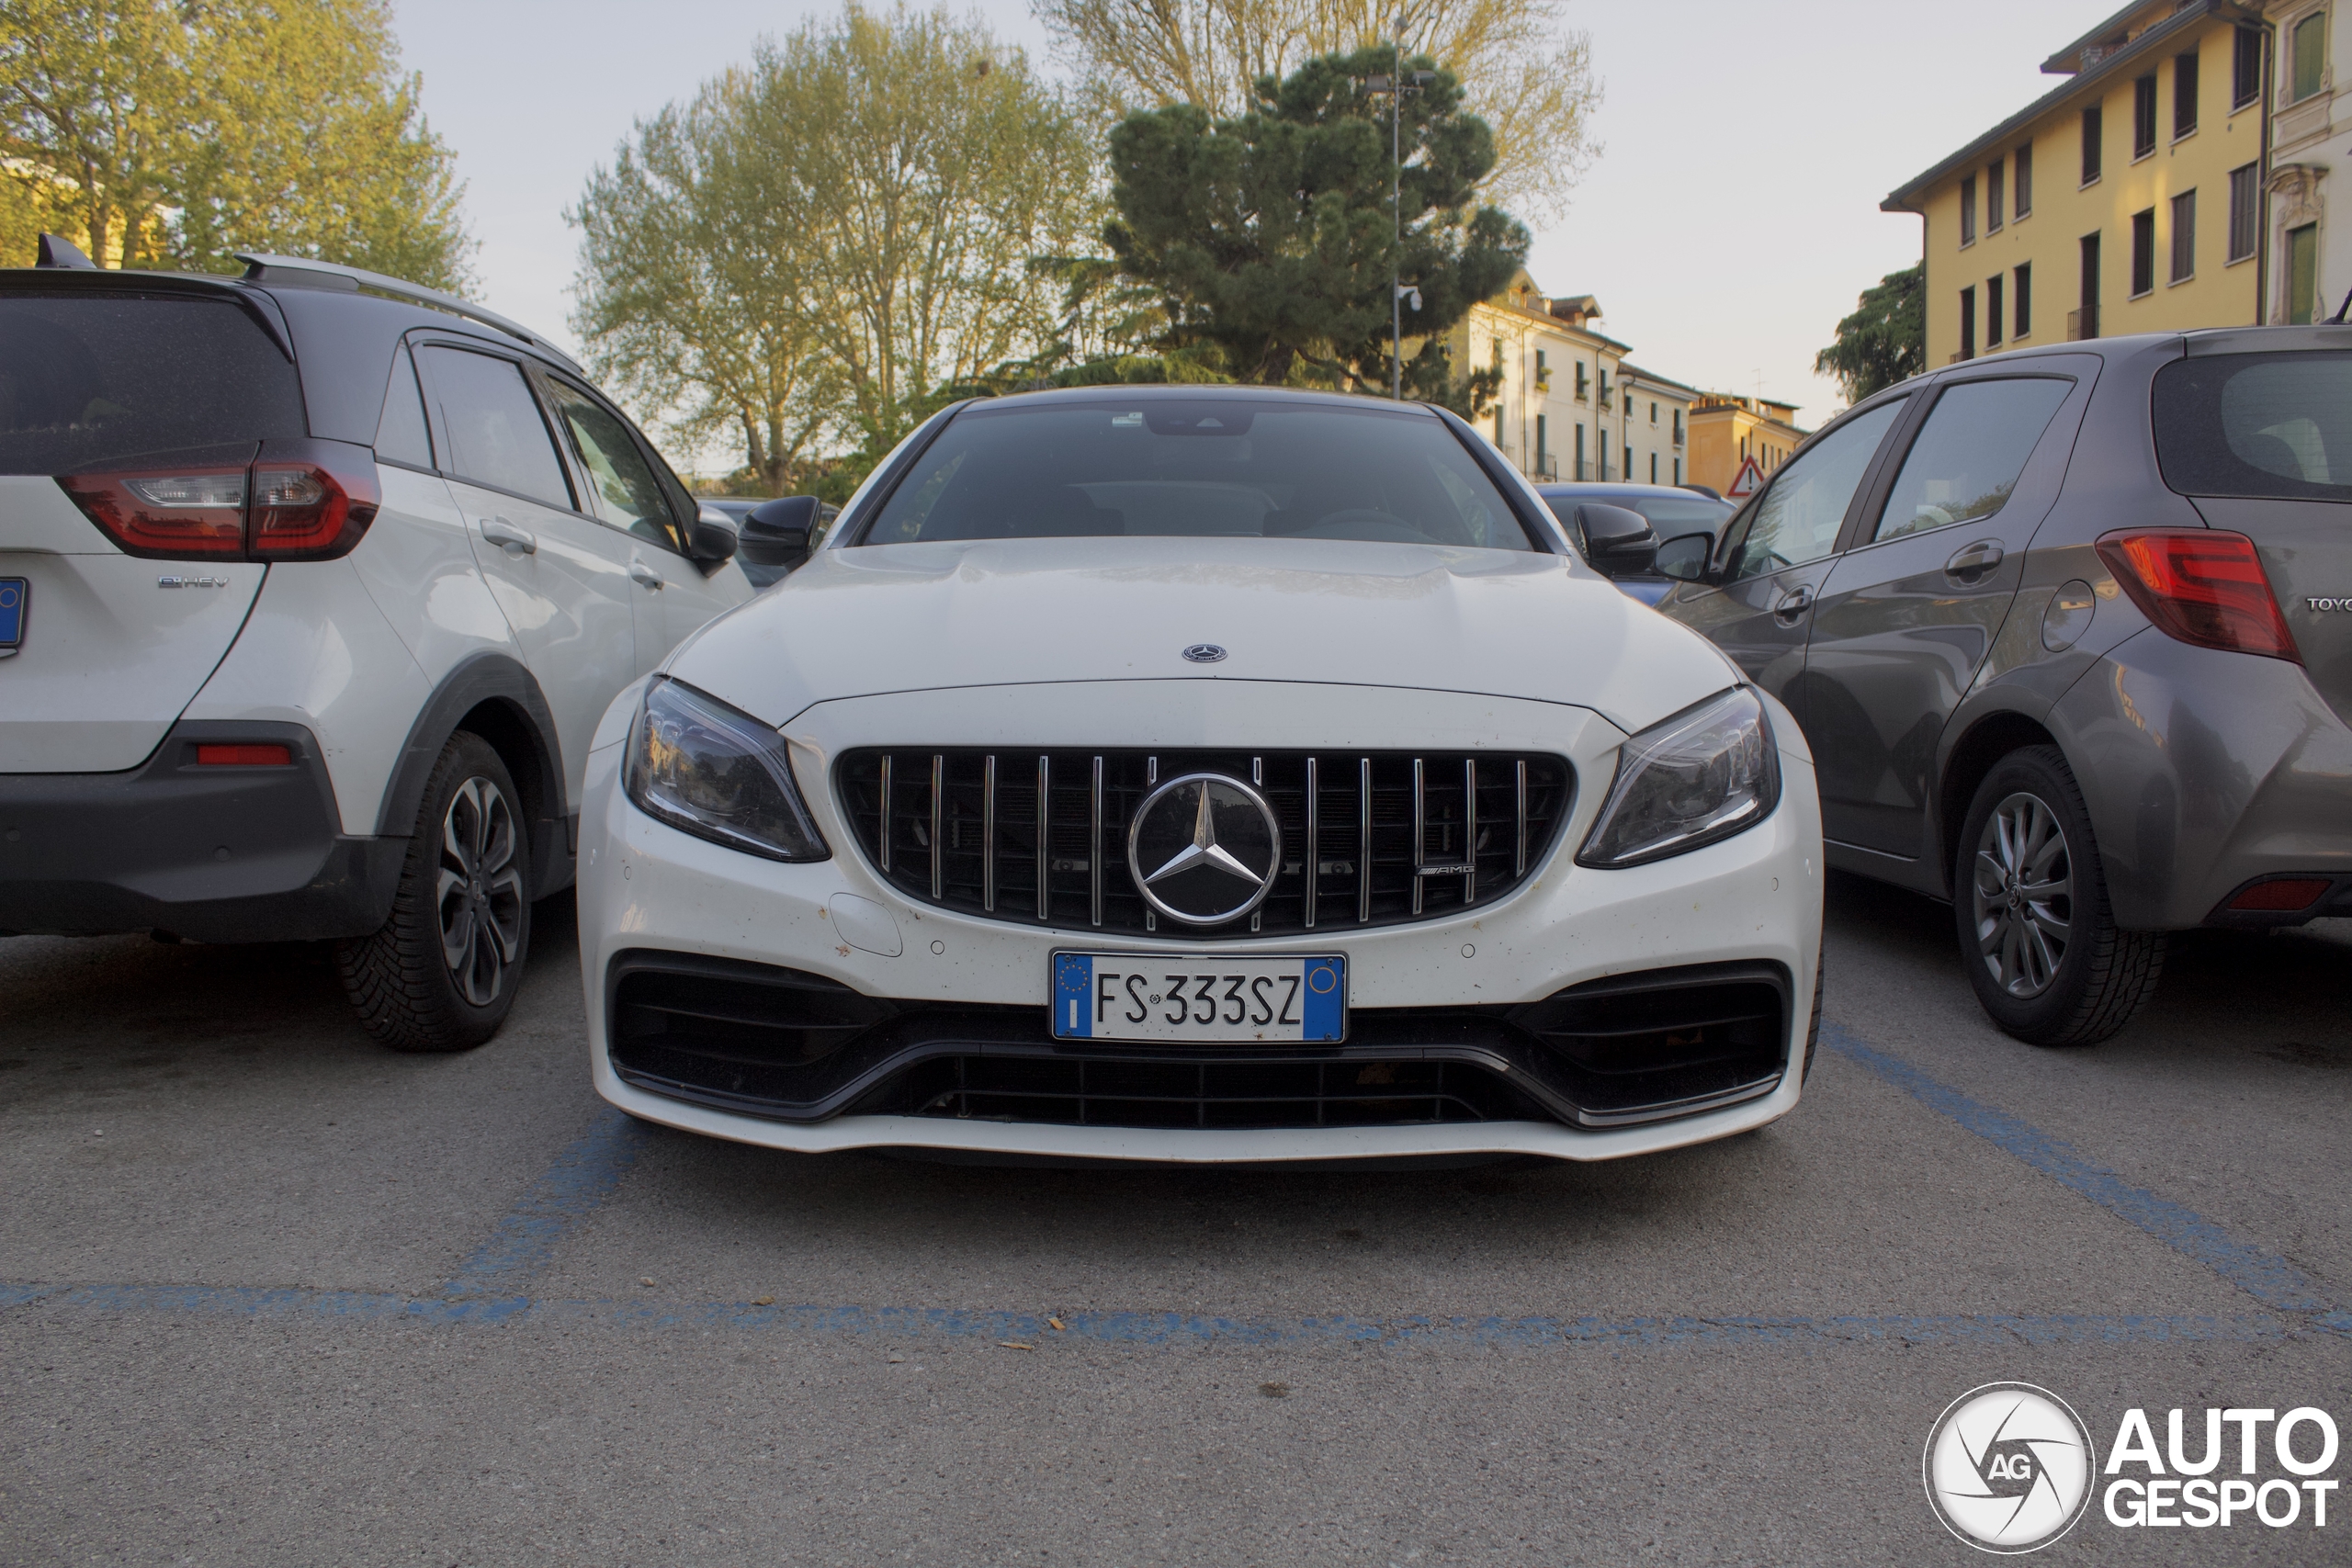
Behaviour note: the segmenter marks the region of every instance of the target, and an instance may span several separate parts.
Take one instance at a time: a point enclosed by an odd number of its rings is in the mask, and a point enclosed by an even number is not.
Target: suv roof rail
[[[477,321],[537,349],[577,372],[582,369],[572,358],[542,337],[511,320],[458,297],[382,274],[310,258],[262,254],[235,253],[235,258],[247,264],[244,280],[255,284],[288,281],[274,275],[293,271],[343,280],[354,290],[364,288]]]

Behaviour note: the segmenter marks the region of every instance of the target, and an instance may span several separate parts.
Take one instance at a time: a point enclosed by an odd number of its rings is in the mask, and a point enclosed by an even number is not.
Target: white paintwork
[[[653,821],[628,802],[617,775],[639,688],[624,691],[597,729],[582,833],[579,900],[591,1064],[600,1094],[644,1119],[769,1147],[807,1151],[896,1145],[1011,1153],[1216,1162],[1363,1157],[1489,1151],[1604,1159],[1723,1136],[1783,1115],[1800,1093],[1794,1076],[1764,1100],[1657,1126],[1591,1134],[1536,1123],[1204,1134],[864,1116],[804,1126],[729,1115],[629,1089],[605,1060],[603,980],[615,953],[641,946],[783,964],[831,976],[869,995],[1036,1006],[1049,1004],[1048,955],[1057,945],[1191,955],[1228,944],[1102,935],[1082,924],[1043,928],[965,916],[907,900],[866,864],[827,781],[842,750],[874,744],[1550,750],[1571,759],[1580,784],[1549,859],[1508,899],[1445,920],[1253,940],[1250,952],[1345,953],[1352,1008],[1523,1002],[1609,974],[1675,964],[1777,959],[1798,979],[1795,1018],[1808,1017],[1822,922],[1821,850],[1813,771],[1791,715],[1767,698],[1783,754],[1784,799],[1768,821],[1724,842],[1647,866],[1601,873],[1574,866],[1626,731],[1571,695],[1585,680],[1636,727],[1729,686],[1727,667],[1698,638],[1558,562],[1382,546],[1339,547],[1361,572],[1303,570],[1289,541],[1058,540],[1013,553],[1002,545],[832,551],[679,650],[670,672],[737,705],[781,716],[805,796],[834,855],[827,862],[790,865],[743,855]],[[852,943],[829,913],[843,895],[881,906],[905,937],[896,956]],[[1185,666],[1175,652],[1203,639],[1234,649],[1224,665]]]
[[[524,662],[524,652],[476,564],[467,525],[445,481],[434,475],[379,464],[383,505],[367,535],[349,558],[367,589],[425,676],[437,685],[465,657],[493,650]]]
[[[631,572],[650,575],[662,584],[657,590],[638,574],[635,603],[638,671],[641,673],[659,669],[675,646],[718,615],[751,598],[754,591],[739,565],[731,559],[707,575],[696,563],[661,547],[632,539]]]
[[[351,557],[337,559],[273,565],[247,623],[229,652],[182,716],[190,719],[253,719],[294,723],[309,728],[319,744],[334,788],[344,833],[374,835],[385,789],[417,713],[430,698],[433,685],[364,586]]]
[[[0,660],[0,773],[116,772],[135,767],[150,754],[235,639],[267,570],[254,563],[148,560],[121,553],[48,477],[0,476],[0,576],[23,576],[29,581],[24,645],[15,656]],[[223,586],[162,588],[164,579],[197,578]]]
[[[567,807],[577,808],[589,739],[613,692],[638,676],[635,600],[645,592],[628,575],[635,540],[582,514],[452,479],[447,488],[468,526],[469,547],[544,694],[558,731]],[[481,535],[483,522],[500,520],[532,535],[537,547],[528,553],[492,543]]]
[[[712,622],[678,657],[676,674],[771,724],[784,724],[815,702],[879,693],[1076,679],[1270,680],[1521,696],[1588,707],[1629,729],[1640,728],[1733,682],[1730,667],[1713,645],[1653,614],[1570,557],[1305,539],[1119,537],[1013,540],[824,549],[746,610]],[[1180,650],[1201,641],[1225,646],[1229,657],[1214,666],[1186,664]],[[1383,728],[1382,745],[1432,744]]]

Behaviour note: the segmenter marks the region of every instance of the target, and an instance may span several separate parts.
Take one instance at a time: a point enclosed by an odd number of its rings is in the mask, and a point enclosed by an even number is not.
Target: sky
[[[1878,210],[1887,192],[2057,84],[2038,62],[2112,11],[2112,0],[1982,0],[1962,14],[1918,0],[1687,0],[1676,5],[1569,2],[1568,24],[1588,32],[1605,97],[1591,129],[1602,148],[1560,220],[1535,233],[1529,270],[1547,295],[1593,294],[1606,311],[1602,325],[1644,368],[1704,388],[1793,400],[1807,429],[1841,406],[1835,385],[1812,374],[1812,362],[1862,289],[1919,258],[1919,220]],[[578,238],[561,214],[636,124],[749,53],[754,40],[833,6],[797,0],[671,0],[660,6],[596,0],[395,0],[395,27],[433,127],[457,152],[469,226],[479,241],[479,301],[576,347],[568,325]],[[1046,63],[1046,39],[1022,0],[971,5],[999,34]]]

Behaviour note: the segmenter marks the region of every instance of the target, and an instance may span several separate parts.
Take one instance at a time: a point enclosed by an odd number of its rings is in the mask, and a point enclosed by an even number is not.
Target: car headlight
[[[1689,708],[1631,738],[1623,745],[1612,786],[1577,859],[1582,865],[1607,868],[1632,866],[1680,853],[1738,833],[1769,816],[1777,803],[1781,781],[1770,726],[1761,702],[1752,690],[1739,686]]]
[[[627,795],[642,811],[687,832],[748,853],[786,862],[820,861],[831,856],[796,787],[785,740],[775,729],[674,680],[658,677],[650,683],[630,735],[624,779]]]

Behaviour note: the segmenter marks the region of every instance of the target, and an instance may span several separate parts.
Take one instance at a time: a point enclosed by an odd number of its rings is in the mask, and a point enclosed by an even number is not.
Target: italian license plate
[[[1053,954],[1054,1036],[1060,1039],[1212,1043],[1338,1043],[1346,1031],[1346,960],[1340,956],[1225,956],[1188,962],[1149,953],[1060,952]]]
[[[0,657],[16,652],[22,642],[28,593],[28,580],[24,578],[0,578]]]

